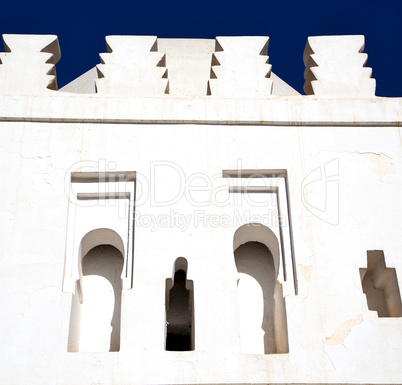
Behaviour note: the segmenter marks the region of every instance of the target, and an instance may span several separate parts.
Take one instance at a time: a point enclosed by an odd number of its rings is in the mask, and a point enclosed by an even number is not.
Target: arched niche
[[[122,288],[122,273],[124,262],[124,245],[119,235],[113,230],[103,228],[91,231],[82,238],[80,246],[79,265],[79,279],[76,283],[76,291],[73,297],[72,302],[68,347],[68,351],[75,352],[97,352],[120,351],[120,343],[121,306]]]
[[[285,304],[283,296],[282,286],[277,279],[279,270],[280,260],[279,244],[276,235],[267,227],[258,223],[250,223],[239,228],[234,235],[233,246],[235,263],[239,275],[238,286],[238,295],[240,334],[241,349],[243,353],[252,354],[264,354],[285,353],[289,352]]]
[[[187,260],[181,257],[175,260],[173,271],[172,278],[166,279],[166,287],[165,291],[166,295],[165,301],[166,311],[166,328],[165,349],[168,351],[189,351],[194,350],[195,346],[194,337],[194,324],[193,281],[187,279]]]

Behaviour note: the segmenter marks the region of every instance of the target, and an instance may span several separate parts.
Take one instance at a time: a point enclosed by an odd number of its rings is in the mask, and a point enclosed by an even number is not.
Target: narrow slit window
[[[175,264],[173,279],[166,279],[166,351],[189,351],[194,350],[194,326],[193,287],[193,281],[187,279],[187,261],[183,258],[179,258]]]

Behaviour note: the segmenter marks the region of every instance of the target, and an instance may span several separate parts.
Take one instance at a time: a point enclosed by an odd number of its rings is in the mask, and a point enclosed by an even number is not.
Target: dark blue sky
[[[402,31],[401,26],[402,0],[364,1],[360,0],[318,1],[287,0],[263,1],[256,0],[240,1],[204,1],[192,2],[180,0],[160,1],[84,1],[69,0],[59,1],[8,1],[1,7],[0,24],[0,33],[56,34],[59,38],[62,56],[57,66],[58,86],[62,86],[99,63],[98,53],[106,51],[104,36],[109,35],[155,35],[159,37],[196,38],[211,38],[222,35],[236,36],[253,35],[270,36],[270,44],[268,52],[274,73],[302,93],[304,67],[302,57],[307,37],[317,35],[362,34],[367,38],[365,52],[369,55],[367,66],[373,67],[373,77],[377,80],[377,96],[402,96],[402,81],[400,72],[402,68]]]

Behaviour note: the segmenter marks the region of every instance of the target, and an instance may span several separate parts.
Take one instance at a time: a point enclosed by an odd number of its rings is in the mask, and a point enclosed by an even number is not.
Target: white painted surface
[[[306,81],[304,87],[305,94],[311,94],[321,97],[374,97],[376,84],[375,80],[371,79],[372,69],[365,66],[367,59],[367,54],[362,53],[364,48],[364,36],[360,35],[353,36],[321,36],[309,37],[306,46],[304,54],[304,62],[306,67],[305,76]]]
[[[215,39],[175,39],[157,38],[158,50],[166,55],[166,68],[168,69],[169,87],[169,96],[196,97],[205,97],[207,94],[207,86],[211,71],[211,63],[212,55],[215,49]],[[59,91],[83,94],[96,94],[95,82],[98,80],[98,71],[94,67],[59,90]],[[273,84],[272,95],[301,95],[271,71],[270,77]],[[238,65],[242,65],[242,58],[237,58]],[[250,73],[246,75],[250,78]]]
[[[95,82],[98,78],[98,72],[95,66],[60,89],[59,91],[63,92],[67,92],[83,94],[92,94],[96,93]]]
[[[268,98],[272,93],[272,81],[270,78],[271,66],[268,62],[268,37],[253,37],[216,37],[215,53],[212,55],[210,79],[208,83],[208,93],[211,97],[234,98],[252,97],[253,98]]]
[[[96,80],[96,88],[98,93],[104,95],[133,96],[162,96],[168,92],[168,84],[164,53],[158,52],[157,39],[155,36],[106,36],[107,53],[100,53],[101,63],[96,67],[100,73],[100,79]]]
[[[2,95],[0,107],[0,174],[2,181],[0,188],[0,277],[0,299],[4,313],[0,320],[1,384],[192,384],[343,383],[398,384],[402,376],[402,318],[378,317],[369,310],[363,293],[359,269],[367,267],[367,250],[384,250],[386,267],[395,268],[400,288],[402,273],[400,222],[402,212],[401,191],[402,185],[401,98],[329,99],[297,96],[288,98],[252,99],[189,98],[188,103],[173,97],[149,98],[90,96],[55,93],[50,96]],[[133,290],[122,290],[120,352],[84,353],[67,351],[73,293],[62,291],[68,234],[67,220],[69,200],[64,188],[70,184],[70,172],[84,168],[95,172],[136,170],[137,176]],[[249,202],[245,194],[228,194],[228,179],[222,177],[222,170],[247,169],[287,169],[288,175],[299,294],[294,295],[291,266],[287,265],[288,281],[280,277],[283,262],[279,259],[278,276],[285,296],[289,354],[242,354],[241,347],[237,284],[238,277],[233,252],[233,235],[240,226],[258,219],[274,228],[276,203],[262,196],[256,205]],[[188,260],[187,279],[194,283],[195,350],[188,352],[165,352],[165,281],[172,276],[172,267],[179,256]]]
[[[40,377],[41,383],[52,383],[56,375],[61,383],[78,383],[98,380],[107,383],[118,377],[120,383],[154,383],[197,382],[206,383],[250,381],[257,382],[349,382],[351,377],[362,382],[399,382],[401,356],[398,347],[402,327],[400,318],[371,318],[360,281],[359,268],[365,267],[367,250],[384,249],[387,266],[396,268],[401,288],[399,215],[402,210],[399,197],[401,147],[397,128],[381,128],[381,142],[374,127],[262,127],[240,126],[62,124],[3,122],[1,126],[2,144],[1,174],[3,179],[1,209],[2,227],[1,242],[2,300],[8,315],[1,318],[1,346],[10,347],[2,350],[3,382],[32,383]],[[135,167],[141,174],[143,184],[150,179],[153,166],[155,203],[139,192],[135,239],[134,288],[123,293],[121,349],[119,353],[86,354],[66,352],[72,294],[62,292],[68,200],[64,191],[65,172],[75,163],[96,165],[96,159],[113,160],[120,171]],[[286,307],[289,336],[289,354],[253,356],[241,355],[236,300],[237,274],[233,257],[233,235],[240,223],[232,223],[232,207],[212,205],[196,207],[190,198],[208,202],[216,194],[220,202],[230,198],[225,187],[221,192],[202,191],[190,194],[189,177],[200,172],[211,178],[213,191],[227,185],[220,176],[223,169],[239,168],[237,159],[241,159],[243,168],[283,167],[289,170],[292,211],[300,295],[286,294]],[[179,255],[189,260],[188,278],[194,281],[196,351],[177,354],[164,351],[165,279],[171,277],[174,261]],[[328,204],[338,205],[339,217],[336,226],[328,223],[310,213],[307,208],[320,207],[325,176],[305,190],[306,207],[302,202],[303,181],[311,171],[335,159],[339,159],[339,200],[332,201],[332,194]],[[393,159],[393,168],[380,180],[367,156],[367,152],[387,155]],[[345,322],[361,314],[364,321],[344,333],[336,345],[324,343]],[[270,205],[253,213],[269,218]],[[176,203],[164,204],[165,199],[172,199],[181,191],[187,195],[180,195]],[[21,358],[30,363],[21,368]],[[159,371],[154,370],[155,359],[160,367]],[[156,160],[165,160],[162,164],[151,164]],[[311,275],[304,273],[309,267]]]
[[[60,50],[57,36],[53,35],[3,35],[3,39],[5,47],[5,52],[0,53],[0,94],[24,94],[37,95],[49,93],[52,90],[57,90],[56,74],[54,65],[60,60]]]
[[[211,58],[215,45],[215,41],[211,39],[158,39],[158,46],[160,51],[166,53],[166,65],[168,69],[169,85],[169,95],[174,96],[200,96],[205,97],[207,94],[207,85],[210,73]]]

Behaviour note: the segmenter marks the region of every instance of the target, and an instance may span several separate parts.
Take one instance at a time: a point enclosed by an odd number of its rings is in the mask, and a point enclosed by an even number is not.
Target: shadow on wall
[[[114,246],[107,244],[101,244],[90,249],[82,259],[82,275],[77,284],[77,289],[72,301],[68,347],[69,352],[111,352],[120,350],[121,299],[122,295],[122,282],[121,277],[124,261],[122,252]]]
[[[360,268],[360,272],[363,291],[366,296],[368,309],[372,311],[376,311],[379,317],[402,317],[402,305],[399,287],[395,268],[387,268],[385,264],[385,259],[383,251],[379,250],[375,250],[371,251],[367,251],[367,268]]]
[[[240,328],[241,352],[249,354],[266,354],[289,353],[285,303],[281,285],[277,280],[279,264],[279,248],[277,239],[273,232],[267,227],[259,224],[250,224],[241,227],[236,231],[234,239],[234,256],[237,270],[240,277],[238,281],[238,297]]]

